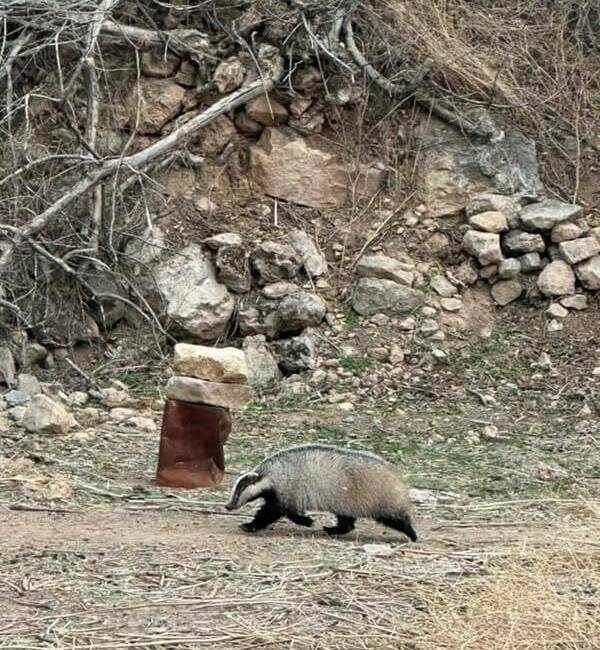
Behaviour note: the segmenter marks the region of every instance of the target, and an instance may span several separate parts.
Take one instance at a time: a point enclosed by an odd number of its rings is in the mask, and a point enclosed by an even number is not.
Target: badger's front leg
[[[295,512],[291,511],[287,511],[286,514],[287,518],[294,523],[300,526],[308,527],[312,527],[313,523],[314,523],[312,518],[308,516]]]
[[[337,525],[330,527],[324,527],[324,530],[328,535],[333,536],[344,535],[350,532],[354,529],[356,519],[354,518],[341,515],[337,515]]]
[[[254,519],[250,522],[244,523],[239,527],[245,532],[255,532],[264,529],[282,517],[284,513],[276,500],[268,499],[256,513]]]

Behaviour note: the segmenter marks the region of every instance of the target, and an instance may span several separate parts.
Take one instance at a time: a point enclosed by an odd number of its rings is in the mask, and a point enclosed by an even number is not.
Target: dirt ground
[[[153,484],[159,432],[147,433],[109,420],[88,423],[80,413],[81,427],[65,436],[32,435],[15,426],[3,434],[0,458],[0,648],[31,650],[54,648],[271,648],[317,649],[352,648],[486,649],[514,648],[590,649],[600,648],[600,426],[597,409],[597,349],[592,335],[596,309],[583,316],[571,315],[565,335],[551,340],[532,321],[522,322],[508,312],[491,338],[454,347],[446,362],[382,398],[363,397],[351,413],[343,413],[315,392],[259,396],[243,413],[234,414],[234,428],[226,446],[227,474],[219,489],[199,491],[162,490]],[[285,520],[257,535],[244,534],[237,526],[251,516],[251,507],[232,514],[222,508],[235,475],[272,450],[305,440],[319,440],[370,449],[397,463],[405,472],[417,505],[419,542],[412,545],[401,535],[364,520],[345,539],[330,539],[321,530],[329,517],[319,515],[313,530],[302,529]],[[154,400],[158,384],[148,371],[114,372]],[[379,370],[374,365],[346,362],[359,377]],[[543,350],[551,354],[553,369],[536,365]],[[149,415],[160,424],[160,400]]]

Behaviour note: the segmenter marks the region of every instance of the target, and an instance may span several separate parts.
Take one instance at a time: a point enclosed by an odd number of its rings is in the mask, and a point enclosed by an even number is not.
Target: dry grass
[[[593,543],[558,543],[542,549],[526,549],[493,561],[489,565],[489,575],[482,575],[421,594],[430,604],[426,625],[419,639],[423,648],[453,648],[487,650],[534,648],[538,650],[547,649],[590,649],[600,647],[600,545]]]
[[[492,108],[497,116],[516,124],[538,143],[544,181],[553,191],[567,199],[583,199],[597,209],[600,205],[600,197],[594,189],[587,190],[588,181],[584,168],[599,162],[600,154],[596,113],[600,100],[600,12],[596,0],[560,0],[551,3],[541,0],[490,3],[486,0],[424,0],[418,4],[396,0],[363,2],[360,17],[363,46],[368,52],[368,59],[390,78],[407,75],[426,59],[434,61],[430,92],[451,105],[456,112],[465,114],[481,108]]]

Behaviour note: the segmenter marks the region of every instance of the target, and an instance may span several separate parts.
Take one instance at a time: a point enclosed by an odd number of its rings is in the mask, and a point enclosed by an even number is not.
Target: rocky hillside
[[[310,369],[313,387],[332,383],[330,357],[391,364],[390,379],[407,377],[404,365],[440,364],[464,339],[492,335],[496,311],[508,305],[532,305],[546,316],[547,333],[555,334],[596,300],[600,286],[599,133],[592,109],[600,100],[598,81],[589,71],[597,69],[598,11],[584,3],[560,3],[549,27],[546,10],[522,12],[518,2],[505,3],[493,24],[515,25],[504,41],[489,39],[491,24],[483,2],[438,4],[432,0],[416,10],[407,3],[340,2],[324,10],[318,3],[276,0],[242,3],[216,2],[207,7],[185,2],[157,3],[105,0],[100,4],[74,0],[60,8],[41,0],[7,10],[5,53],[0,70],[5,87],[0,188],[0,381],[25,393],[31,372],[47,379],[62,374],[98,390],[108,375],[88,375],[86,363],[98,369],[101,355],[111,356],[111,369],[162,362],[176,340],[242,346],[250,362],[254,385],[261,388]],[[537,52],[525,48],[521,38],[544,28],[547,37],[536,41]],[[375,334],[348,341],[348,323]]]

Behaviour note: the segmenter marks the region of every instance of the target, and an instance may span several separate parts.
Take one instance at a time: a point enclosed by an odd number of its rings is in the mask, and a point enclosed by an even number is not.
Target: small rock
[[[180,85],[189,88],[194,88],[197,83],[197,67],[190,61],[183,61],[175,76],[175,81]],[[197,104],[194,100],[194,95],[192,92],[184,101],[186,104],[183,109],[189,108],[188,99],[191,99],[191,106],[195,106]]]
[[[557,244],[552,244],[548,247],[547,252],[549,257],[551,261],[555,261],[563,259],[562,258]]]
[[[173,367],[176,374],[212,381],[224,383],[241,384],[248,383],[248,370],[245,356],[243,351],[232,347],[218,348],[182,343],[175,344],[174,353]]]
[[[362,256],[356,267],[357,274],[361,277],[367,277],[391,280],[400,284],[411,287],[414,280],[414,272],[405,265],[396,259],[380,254]]]
[[[451,312],[455,312],[459,311],[463,306],[463,301],[457,298],[441,298],[440,303],[441,307],[446,311]]]
[[[570,240],[578,239],[583,233],[582,229],[576,223],[562,223],[557,225],[552,229],[551,238],[552,242],[559,243]]]
[[[373,324],[380,327],[384,327],[389,325],[391,319],[387,315],[380,313],[376,313],[378,314],[373,315],[370,321]]]
[[[10,387],[14,385],[16,380],[16,369],[12,353],[8,346],[0,346],[0,381]]]
[[[241,335],[244,336],[255,334],[260,334],[264,333],[266,328],[261,319],[261,316],[259,312],[256,308],[251,307],[249,308],[241,308],[238,313],[238,328]]]
[[[552,319],[554,320],[549,321],[547,328],[548,333],[549,332],[557,332],[562,330],[564,326],[562,322],[556,319]]]
[[[127,121],[131,128],[137,126],[139,133],[145,135],[155,135],[160,133],[163,127],[180,113],[186,90],[172,81],[164,79],[148,79],[134,87],[126,101],[127,109]]]
[[[25,406],[16,406],[10,408],[6,411],[7,415],[13,419],[17,424],[22,424],[25,413],[27,409]]]
[[[117,407],[110,410],[109,414],[109,418],[114,421],[118,423],[125,422],[138,415],[138,411],[130,408]]]
[[[446,258],[450,251],[450,241],[447,235],[441,232],[435,232],[429,237],[425,243],[425,248],[431,256],[442,260]]]
[[[545,267],[540,274],[537,280],[537,285],[543,295],[550,297],[561,296],[574,293],[575,289],[575,275],[571,267],[564,261],[558,260],[552,262]]]
[[[600,255],[595,255],[595,256],[584,262],[576,267],[576,274],[583,287],[589,290],[596,290],[600,289]]]
[[[127,423],[139,431],[149,433],[155,433],[158,427],[152,418],[148,417],[140,416],[136,416],[129,419]]]
[[[559,304],[558,303],[554,303],[547,308],[545,312],[548,317],[553,318],[565,318],[568,314],[568,310]]]
[[[243,349],[246,356],[248,371],[248,381],[251,386],[259,388],[265,388],[278,382],[282,376],[277,362],[270,350],[267,344],[264,336],[260,335],[246,337],[243,342]]]
[[[366,554],[370,556],[384,557],[388,557],[394,554],[394,549],[391,545],[387,544],[363,544],[363,549]]]
[[[294,73],[292,86],[296,91],[300,91],[305,97],[315,97],[321,94],[322,87],[322,79],[319,70],[313,66],[309,66],[298,70]]]
[[[44,366],[49,353],[47,349],[42,345],[35,342],[30,342],[25,345],[23,360],[23,368],[30,368],[35,365]]]
[[[508,223],[506,217],[502,212],[496,211],[488,211],[471,216],[469,219],[469,224],[474,228],[478,230],[490,233],[499,233],[508,230]]]
[[[515,280],[501,280],[492,286],[491,291],[492,296],[496,303],[501,306],[504,306],[518,299],[523,291],[523,288],[519,282]]]
[[[24,392],[31,396],[41,393],[41,385],[37,378],[33,375],[24,373],[20,373],[17,378],[17,387],[18,391]]]
[[[26,392],[19,390],[10,390],[3,396],[6,403],[9,407],[22,406],[29,403],[31,401],[32,395]]]
[[[239,234],[231,232],[224,232],[205,238],[203,241],[207,246],[213,250],[217,250],[224,246],[241,246],[243,242],[242,238]]]
[[[481,268],[479,272],[479,276],[484,279],[490,280],[496,277],[498,272],[498,265],[494,264],[490,264]]]
[[[470,286],[476,283],[478,278],[478,274],[477,270],[473,261],[469,259],[459,265],[459,266],[454,273],[454,277],[465,286]]]
[[[447,353],[444,351],[438,348],[433,348],[432,351],[432,356],[438,361],[445,361],[447,358]]]
[[[299,332],[305,328],[319,325],[324,319],[327,309],[327,305],[321,297],[313,293],[301,291],[287,296],[283,298],[274,314],[274,329],[276,333]]]
[[[565,261],[572,265],[576,264],[592,257],[600,253],[600,244],[596,238],[592,236],[588,236],[576,240],[560,242],[559,246],[559,250],[562,257]]]
[[[545,244],[541,235],[528,233],[518,230],[511,230],[503,236],[502,243],[510,255],[520,255],[532,252],[543,252],[545,249]]]
[[[295,229],[288,233],[287,240],[296,251],[301,260],[308,275],[316,278],[324,275],[327,271],[328,265],[325,257],[311,238],[304,232],[304,231]]]
[[[586,309],[588,305],[587,300],[587,296],[584,294],[577,294],[572,296],[568,296],[560,300],[560,304],[564,307],[568,309],[572,309],[578,311]]]
[[[354,410],[354,405],[350,402],[342,402],[337,405],[338,410],[345,412],[349,412]]]
[[[469,230],[464,236],[462,247],[470,254],[478,258],[479,262],[483,265],[497,262],[502,259],[502,254],[500,246],[500,235],[493,233],[486,233],[473,230]]]
[[[504,214],[510,227],[514,228],[518,227],[519,221],[519,209],[518,202],[511,197],[503,195],[490,193],[480,193],[472,198],[464,208],[468,217],[477,214],[489,211],[497,211]]]
[[[389,358],[389,349],[382,347],[375,347],[369,349],[369,356],[370,356],[377,361],[382,362],[386,362]]]
[[[287,339],[276,341],[274,346],[279,356],[279,367],[286,373],[299,373],[314,367],[315,361],[316,347],[314,337],[305,332],[301,335]]]
[[[521,263],[519,259],[513,258],[506,258],[498,263],[498,276],[502,279],[512,279],[516,278],[519,274],[521,270]]]
[[[421,308],[421,313],[424,317],[429,318],[435,317],[437,315],[437,311],[434,307],[427,305]]]
[[[230,290],[239,294],[247,293],[251,288],[251,274],[249,260],[249,255],[242,245],[228,245],[219,247],[215,260],[215,264],[217,268],[217,279]]]
[[[237,130],[246,135],[257,135],[261,133],[264,127],[260,124],[249,117],[244,112],[236,115],[235,123]]]
[[[68,395],[68,402],[71,406],[82,407],[86,405],[89,400],[89,396],[86,392],[80,391],[74,391]]]
[[[165,391],[166,398],[196,403],[200,403],[234,409],[243,408],[252,398],[252,391],[249,385],[211,382],[189,377],[173,376],[168,381]]]
[[[405,357],[405,353],[400,347],[396,345],[392,345],[390,349],[389,358],[390,363],[395,366],[399,365],[403,363]]]
[[[520,268],[523,273],[531,273],[538,270],[542,267],[542,259],[539,253],[535,252],[523,255],[519,258]]]
[[[378,313],[394,316],[401,315],[414,310],[423,302],[424,295],[419,291],[390,280],[375,278],[361,278],[356,284],[353,295],[353,309],[362,316],[369,316]]]
[[[447,280],[445,276],[441,275],[436,275],[431,279],[430,284],[431,288],[439,295],[445,298],[450,298],[454,296],[457,292],[457,288],[451,283]]]
[[[542,352],[539,357],[538,361],[531,365],[539,368],[543,370],[549,371],[553,368],[553,364],[550,355],[546,352]]]
[[[28,431],[46,434],[64,434],[71,428],[76,425],[74,418],[62,405],[39,393],[32,398],[23,415],[23,424]]]
[[[264,126],[272,126],[283,123],[287,120],[288,114],[287,109],[273,98],[267,95],[262,95],[250,100],[246,106],[246,112],[249,118]]]
[[[289,106],[290,113],[295,117],[299,117],[305,113],[309,109],[314,102],[310,99],[298,97],[292,101]]]
[[[232,56],[222,62],[217,66],[213,75],[213,79],[220,94],[227,94],[239,88],[243,83],[246,72],[245,66],[238,57]]]
[[[520,214],[520,220],[524,227],[533,230],[550,230],[559,223],[575,219],[582,214],[582,208],[576,205],[564,203],[556,200],[546,200],[541,202],[530,204],[521,209]]]
[[[398,322],[398,328],[403,331],[413,331],[416,326],[416,320],[412,317],[408,317]]]
[[[439,328],[439,324],[435,320],[431,319],[424,319],[420,325],[419,330],[424,336],[428,336],[434,334]]]
[[[262,295],[271,300],[278,300],[288,295],[299,292],[301,289],[297,284],[286,281],[281,281],[266,285],[261,290]]]
[[[272,283],[283,279],[286,280],[295,278],[302,265],[302,261],[294,248],[290,245],[272,241],[266,241],[261,244],[253,254],[253,265],[261,277],[264,283]]]

